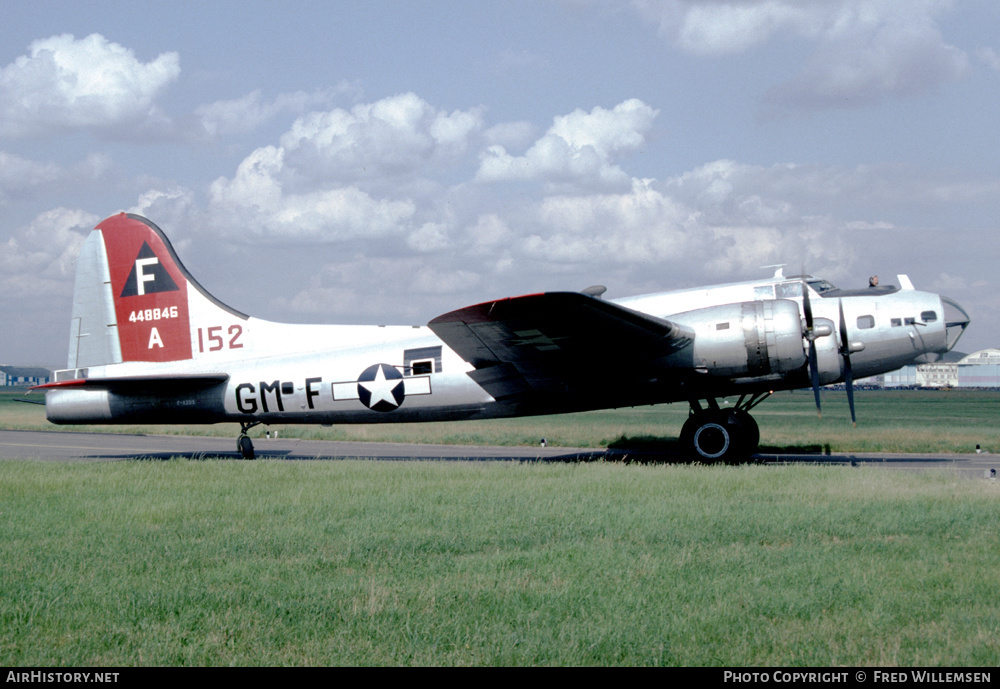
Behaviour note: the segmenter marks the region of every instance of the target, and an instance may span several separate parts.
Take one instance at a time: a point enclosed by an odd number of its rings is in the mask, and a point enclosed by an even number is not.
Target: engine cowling
[[[791,300],[766,300],[716,306],[669,316],[669,319],[693,331],[695,336],[692,347],[683,353],[684,362],[678,358],[675,364],[691,366],[707,375],[732,379],[781,379],[788,373],[802,370],[807,360],[803,337],[803,327],[798,305]],[[825,355],[820,370],[832,363],[837,367],[834,379],[839,376],[839,362],[826,362]],[[822,337],[817,343],[818,349],[824,340],[832,343],[834,355],[837,347],[830,337]]]

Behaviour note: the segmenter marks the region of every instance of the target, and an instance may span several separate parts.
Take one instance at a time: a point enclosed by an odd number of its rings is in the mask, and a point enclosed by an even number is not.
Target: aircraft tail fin
[[[189,360],[205,350],[205,335],[199,324],[210,322],[221,331],[230,322],[247,321],[247,316],[226,306],[207,293],[185,269],[167,238],[157,226],[141,216],[122,213],[102,221],[87,238],[78,261],[73,304],[68,365],[71,369],[135,361],[160,362]]]

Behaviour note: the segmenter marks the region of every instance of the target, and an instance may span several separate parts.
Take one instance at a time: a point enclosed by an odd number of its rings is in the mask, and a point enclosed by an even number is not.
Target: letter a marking
[[[148,349],[152,349],[154,345],[160,348],[164,347],[163,343],[158,333],[157,329],[153,327],[150,332],[150,337],[149,342]]]

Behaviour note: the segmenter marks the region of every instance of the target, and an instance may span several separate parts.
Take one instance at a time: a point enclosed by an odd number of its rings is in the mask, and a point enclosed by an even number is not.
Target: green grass
[[[1000,570],[998,485],[942,473],[906,473],[832,467],[724,467],[398,462],[201,462],[176,460],[82,464],[0,462],[0,665],[719,665],[724,666],[995,665],[1000,655],[1000,601],[996,594],[996,572]]]
[[[841,467],[724,467],[481,463],[172,461],[86,464],[0,462],[0,651],[1,665],[723,665],[995,665],[1000,655],[1000,605],[996,596],[998,484],[933,472],[913,474]],[[1000,394],[983,391],[859,392],[859,429],[851,429],[843,393],[824,392],[824,419],[817,420],[810,393],[779,393],[756,409],[764,448],[937,451],[1000,450],[996,421]],[[277,428],[285,436],[502,444],[537,443],[595,447],[639,442],[670,443],[687,415],[683,404],[559,416],[461,423]],[[49,428],[42,408],[14,403],[0,393],[0,423],[7,428]],[[129,432],[235,432],[229,425],[203,427],[94,427]]]
[[[818,420],[811,391],[779,392],[752,410],[761,428],[761,450],[857,452],[973,452],[977,443],[986,451],[1000,453],[1000,392],[971,390],[857,391],[858,428],[852,428],[844,391],[822,391],[823,417]],[[687,405],[677,404],[526,418],[410,424],[343,425],[334,427],[274,425],[269,428],[284,437],[316,439],[504,445],[535,445],[544,437],[549,445],[580,447],[659,443],[672,444],[688,414]],[[14,403],[12,393],[0,393],[0,428],[86,430],[151,433],[170,433],[235,437],[239,433],[236,424],[173,426],[102,426],[60,427],[47,423],[42,406]],[[262,436],[265,429],[258,427],[251,433]]]

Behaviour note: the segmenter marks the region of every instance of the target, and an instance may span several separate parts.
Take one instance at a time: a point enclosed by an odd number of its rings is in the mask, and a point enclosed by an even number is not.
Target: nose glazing
[[[965,310],[952,299],[945,297],[941,297],[944,314],[945,326],[947,337],[947,350],[951,351],[971,321],[971,318]]]

